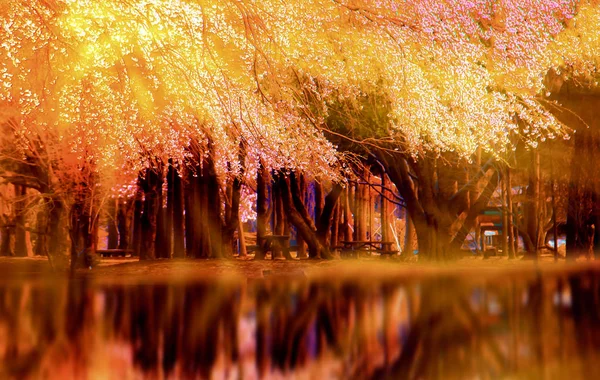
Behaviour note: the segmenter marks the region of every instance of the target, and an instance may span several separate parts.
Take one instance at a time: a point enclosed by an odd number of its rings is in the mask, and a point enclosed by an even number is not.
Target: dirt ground
[[[507,274],[532,273],[559,271],[574,271],[592,269],[600,269],[600,261],[580,261],[568,264],[562,259],[556,264],[551,256],[543,256],[538,263],[520,260],[510,260],[505,257],[494,257],[486,259],[479,257],[471,257],[448,263],[418,263],[375,257],[345,260],[286,260],[282,261],[237,259],[219,260],[164,259],[139,262],[138,258],[117,258],[103,259],[92,269],[80,269],[75,277],[99,280],[135,281],[154,280],[199,280],[215,278],[257,279],[279,277],[310,278],[314,279],[331,277],[346,278],[351,281],[367,278],[393,276],[391,277],[434,276],[458,273],[465,276],[502,276]],[[24,258],[0,257],[0,279],[25,278],[67,277],[67,272],[54,272],[45,258]]]

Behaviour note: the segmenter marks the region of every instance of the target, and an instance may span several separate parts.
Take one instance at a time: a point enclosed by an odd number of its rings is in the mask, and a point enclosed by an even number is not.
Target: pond
[[[449,272],[434,276],[322,276],[308,279],[302,276],[274,277],[267,272],[264,279],[149,280],[137,282],[130,279],[105,281],[83,277],[68,280],[44,279],[17,279],[0,281],[0,378],[214,378],[218,379],[301,378],[555,378],[593,376],[600,350],[600,272],[596,269],[573,271],[497,273],[492,276]]]

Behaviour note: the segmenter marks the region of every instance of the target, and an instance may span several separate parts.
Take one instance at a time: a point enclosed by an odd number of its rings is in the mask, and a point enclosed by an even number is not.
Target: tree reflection
[[[311,281],[281,278],[249,283],[230,281],[119,283],[97,283],[79,279],[66,282],[9,282],[0,286],[0,377],[23,377],[78,378],[92,376],[174,378],[253,378],[295,374],[311,377],[370,377],[411,378],[527,376],[547,377],[551,374],[592,375],[589,364],[597,357],[600,344],[600,284],[594,271],[567,275],[556,275],[476,281],[450,276],[419,281]]]

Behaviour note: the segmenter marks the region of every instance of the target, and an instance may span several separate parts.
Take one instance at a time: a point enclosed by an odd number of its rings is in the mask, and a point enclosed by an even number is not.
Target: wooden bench
[[[124,257],[128,254],[133,256],[134,251],[130,249],[110,249],[98,250],[97,248],[96,253],[98,254],[102,257],[108,257],[117,256]]]
[[[248,253],[256,251],[260,248],[259,247],[258,245],[247,245],[246,248],[246,250]]]
[[[280,249],[286,259],[293,259],[291,256],[290,251],[294,250],[298,251],[298,246],[294,246],[292,247],[288,246],[290,237],[289,235],[267,235],[263,237],[264,239],[264,243],[262,247],[259,245],[246,247],[248,251],[253,251],[258,252],[262,250],[265,255],[270,251],[272,255],[272,259],[275,259],[275,255],[273,255],[273,249]]]
[[[398,251],[391,249],[394,242],[384,241],[342,241],[342,246],[335,247],[335,249],[339,249],[342,257],[346,256],[349,257],[358,257],[358,254],[362,252],[369,253],[379,253],[383,257],[390,255],[398,254]]]

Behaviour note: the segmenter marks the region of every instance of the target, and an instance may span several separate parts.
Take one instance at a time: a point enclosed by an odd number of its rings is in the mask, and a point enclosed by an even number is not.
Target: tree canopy
[[[568,136],[568,130],[550,113],[555,105],[549,100],[548,73],[596,81],[599,45],[600,7],[596,1],[448,1],[426,0],[416,2],[347,0],[281,1],[149,0],[74,1],[68,0],[3,1],[0,5],[0,114],[15,136],[7,141],[31,154],[33,144],[58,180],[76,175],[85,167],[109,188],[127,186],[155,159],[183,162],[192,159],[191,151],[208,155],[207,143],[211,142],[219,173],[238,175],[238,147],[242,140],[247,147],[249,172],[254,173],[259,161],[270,168],[292,168],[336,178],[342,155],[326,137],[333,133],[347,139],[383,145],[413,155],[453,151],[466,158],[478,148],[499,154],[522,140],[533,146],[547,137]],[[327,122],[338,116],[345,123],[342,130]],[[365,119],[363,109],[371,106],[378,117]]]

